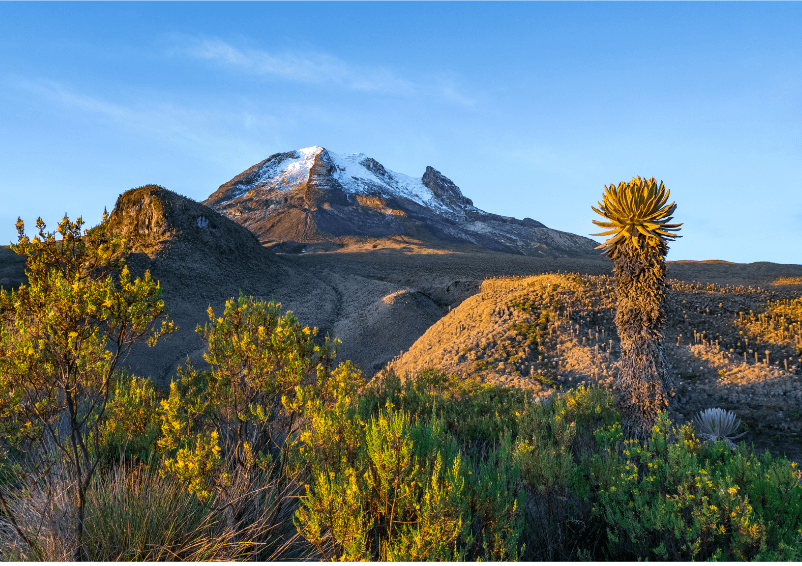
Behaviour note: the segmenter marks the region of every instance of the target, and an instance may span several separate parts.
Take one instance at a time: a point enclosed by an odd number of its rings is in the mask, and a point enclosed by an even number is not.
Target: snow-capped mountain
[[[221,186],[203,203],[254,231],[261,241],[340,242],[356,237],[384,237],[402,235],[420,240],[454,244],[464,243],[482,246],[492,250],[529,255],[599,255],[593,248],[599,244],[587,238],[547,228],[539,222],[528,218],[521,220],[488,213],[475,207],[453,182],[432,167],[427,167],[422,177],[416,178],[388,170],[375,160],[362,154],[336,154],[319,146],[275,154],[255,165]]]

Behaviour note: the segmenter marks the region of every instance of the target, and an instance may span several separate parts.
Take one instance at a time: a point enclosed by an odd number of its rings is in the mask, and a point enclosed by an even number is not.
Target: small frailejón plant
[[[592,209],[608,221],[592,221],[607,230],[594,236],[613,236],[600,246],[614,263],[614,278],[617,297],[617,310],[615,320],[621,343],[621,365],[616,383],[622,392],[620,403],[623,433],[632,438],[648,438],[659,413],[668,405],[668,393],[673,381],[667,373],[662,342],[662,330],[666,317],[664,308],[667,242],[675,238],[681,224],[669,224],[677,204],[666,205],[669,194],[661,181],[658,187],[656,180],[637,177],[630,182],[606,186],[602,203]]]
[[[694,423],[699,432],[699,436],[709,441],[713,442],[723,439],[731,449],[735,450],[736,446],[732,441],[745,435],[746,432],[733,436],[740,426],[741,421],[736,419],[735,413],[718,408],[709,408],[699,413],[694,419]]]

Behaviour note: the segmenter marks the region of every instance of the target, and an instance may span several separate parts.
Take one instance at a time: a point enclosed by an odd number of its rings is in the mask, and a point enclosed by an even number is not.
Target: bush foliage
[[[37,482],[56,473],[68,478],[74,509],[69,521],[77,542],[75,559],[87,558],[82,542],[87,493],[100,463],[113,377],[118,362],[132,344],[145,340],[151,345],[174,330],[173,324],[167,320],[160,287],[146,271],[143,277],[134,279],[126,266],[124,257],[128,249],[125,240],[107,233],[108,215],[104,213],[103,222],[92,230],[82,230],[83,219],[72,222],[65,216],[56,231],[46,232],[46,225],[41,219],[37,220],[38,235],[31,240],[25,235],[23,221],[17,220],[19,240],[11,249],[26,258],[28,282],[12,292],[0,291],[0,460],[9,452],[25,455],[15,461],[20,481]],[[40,554],[38,547],[17,525],[4,494],[0,491],[0,504],[18,536],[36,553]]]
[[[126,312],[113,299],[150,301],[130,323],[141,338],[163,312],[156,286],[147,279],[132,281],[120,263],[116,273],[105,273],[90,294],[60,281],[44,260],[31,278],[31,294],[47,279],[58,291],[47,304],[65,313],[76,303],[75,336],[54,333],[54,323],[17,295],[3,295],[4,319],[0,416],[4,460],[0,461],[0,548],[5,559],[180,560],[312,559],[420,561],[433,560],[801,560],[802,552],[802,488],[798,466],[741,444],[734,450],[723,441],[702,442],[690,425],[676,428],[662,412],[646,440],[625,440],[617,402],[608,390],[584,387],[536,400],[523,390],[492,386],[429,369],[413,376],[379,375],[368,385],[350,362],[336,363],[336,341],[322,338],[279,305],[240,296],[228,301],[220,317],[209,308],[209,322],[196,330],[209,345],[204,369],[187,364],[168,392],[160,392],[148,379],[115,370],[92,331],[108,327],[76,324]],[[73,382],[54,381],[63,393],[30,398],[36,381],[23,380],[19,362],[43,384],[56,373],[54,353],[77,359]],[[80,457],[72,456],[58,445],[71,446],[58,427],[71,424]],[[81,392],[73,408],[63,405],[67,386]],[[78,247],[82,237],[76,226],[64,224]],[[88,462],[97,473],[76,475],[76,468]],[[83,511],[80,533],[74,527],[78,507]],[[34,350],[15,362],[21,347]],[[83,480],[81,493],[74,490],[76,476]]]

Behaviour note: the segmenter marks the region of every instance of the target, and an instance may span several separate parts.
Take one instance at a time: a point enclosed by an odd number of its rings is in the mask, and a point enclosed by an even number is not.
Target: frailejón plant
[[[736,421],[736,416],[734,412],[725,410],[718,408],[709,408],[699,413],[694,419],[694,423],[701,437],[712,442],[723,439],[732,449],[735,449],[735,445],[732,441],[745,435],[746,431],[734,437],[733,435],[738,429],[741,423],[740,419]]]
[[[616,322],[621,343],[621,364],[616,383],[622,392],[620,405],[623,431],[629,437],[648,438],[660,411],[667,407],[673,379],[667,374],[662,342],[662,328],[666,318],[664,308],[667,241],[676,238],[680,224],[669,224],[677,204],[666,205],[669,194],[661,181],[658,187],[656,180],[636,177],[631,182],[605,186],[604,201],[592,209],[608,221],[592,221],[607,230],[594,236],[613,236],[600,246],[614,262],[614,277],[617,296]]]

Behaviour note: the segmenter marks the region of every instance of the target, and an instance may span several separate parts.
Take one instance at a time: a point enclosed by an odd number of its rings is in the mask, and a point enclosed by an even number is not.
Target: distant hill
[[[337,154],[320,147],[310,148],[275,154],[245,171],[220,187],[203,203],[253,231],[261,242],[350,243],[356,238],[375,238],[406,236],[425,243],[479,246],[488,250],[539,257],[586,256],[599,255],[596,242],[588,238],[548,228],[538,221],[528,218],[521,220],[489,213],[478,209],[451,180],[430,166],[419,179],[388,170],[379,162],[362,154]]]
[[[217,316],[221,315],[226,300],[242,292],[266,300],[273,298],[282,302],[283,309],[292,309],[306,325],[328,325],[335,298],[334,292],[302,268],[290,265],[263,247],[253,233],[210,208],[156,185],[150,185],[130,190],[119,196],[109,219],[109,231],[130,239],[133,250],[127,260],[132,272],[139,276],[148,268],[153,278],[161,284],[165,305],[180,330],[150,348],[138,344],[125,362],[138,374],[151,376],[164,387],[174,375],[176,366],[185,363],[187,356],[196,364],[203,364],[202,355],[205,345],[195,331],[196,325],[209,321],[205,311],[211,305]]]

